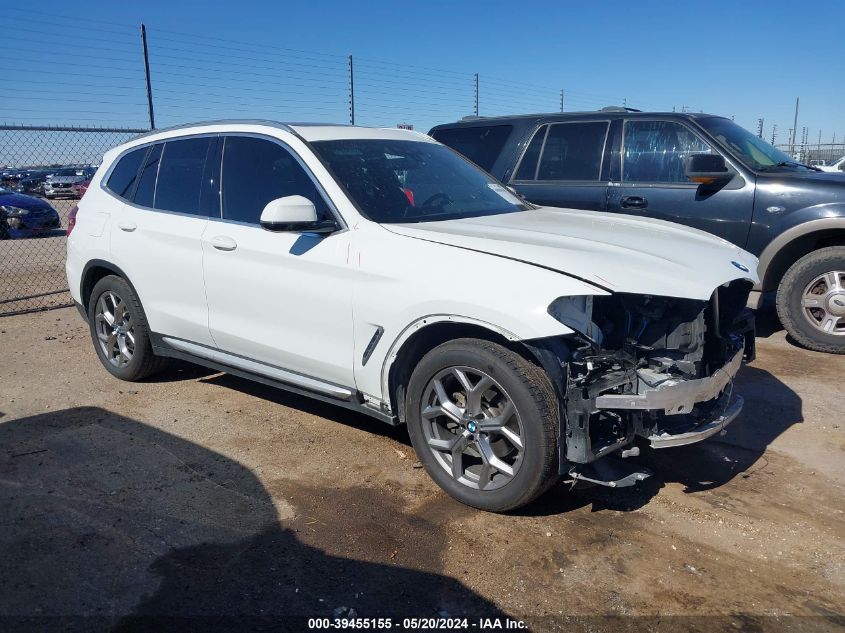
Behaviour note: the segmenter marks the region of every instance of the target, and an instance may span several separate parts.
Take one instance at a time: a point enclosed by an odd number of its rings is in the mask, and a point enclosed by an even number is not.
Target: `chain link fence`
[[[66,248],[67,219],[71,209],[78,201],[105,152],[147,130],[139,129],[12,126],[4,125],[0,127],[0,197],[0,316],[64,306],[71,304],[64,267]]]
[[[792,156],[799,161],[816,166],[831,166],[845,155],[845,143],[792,143],[775,145],[777,148]]]

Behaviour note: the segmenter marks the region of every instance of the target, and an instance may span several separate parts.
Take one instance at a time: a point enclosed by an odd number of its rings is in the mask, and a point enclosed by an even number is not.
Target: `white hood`
[[[398,234],[523,261],[581,278],[611,291],[707,300],[717,286],[742,277],[757,283],[757,260],[753,255],[726,241],[699,230],[668,222],[624,215],[544,207],[524,212],[436,222],[384,225],[390,230]]]

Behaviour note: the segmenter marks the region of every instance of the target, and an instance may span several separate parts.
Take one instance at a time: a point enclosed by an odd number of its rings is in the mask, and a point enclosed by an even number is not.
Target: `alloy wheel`
[[[802,312],[810,324],[818,330],[827,334],[840,335],[845,335],[845,281],[845,271],[831,271],[822,274],[813,279],[804,289],[801,299]]]
[[[442,370],[431,379],[424,390],[421,406],[422,427],[427,446],[440,466],[462,485],[481,490],[494,490],[507,484],[517,473],[523,461],[525,436],[521,420],[512,400],[501,385],[484,372],[470,367],[456,366]]]
[[[95,330],[99,345],[108,362],[118,368],[125,367],[132,359],[135,349],[135,335],[133,319],[124,300],[113,291],[107,291],[101,295],[96,304],[95,317]]]

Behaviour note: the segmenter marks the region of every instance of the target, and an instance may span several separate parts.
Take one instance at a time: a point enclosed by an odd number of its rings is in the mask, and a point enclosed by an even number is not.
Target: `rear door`
[[[208,221],[201,194],[206,180],[213,178],[206,169],[207,157],[215,152],[216,138],[211,135],[191,138],[176,139],[152,145],[145,156],[137,185],[123,194],[132,196],[131,201],[121,205],[113,220],[110,247],[113,259],[125,272],[138,293],[153,332],[204,344],[212,344],[208,326],[208,312],[203,279],[201,236]]]
[[[607,195],[607,175],[603,173],[604,158],[610,124],[608,120],[563,122],[541,125],[534,133],[516,168],[509,184],[530,201],[540,205],[599,211],[605,210]]]
[[[741,246],[746,244],[754,202],[754,183],[746,181],[738,172],[725,187],[714,191],[689,181],[685,174],[685,158],[692,153],[712,153],[718,151],[691,127],[677,120],[631,118],[625,121],[622,134],[621,169],[617,169],[608,191],[608,211],[649,217],[676,222],[709,232]],[[725,156],[726,161],[730,166],[730,159]]]

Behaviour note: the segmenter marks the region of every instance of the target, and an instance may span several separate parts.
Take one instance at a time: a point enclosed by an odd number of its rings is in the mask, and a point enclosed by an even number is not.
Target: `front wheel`
[[[777,309],[779,317],[786,330],[798,342],[811,350],[844,354],[845,350],[845,245],[819,249],[803,257],[790,267],[784,276],[777,293]]]
[[[488,511],[500,512],[514,509],[531,502],[555,482],[558,474],[558,441],[559,419],[557,399],[545,372],[514,352],[498,344],[476,339],[459,339],[442,344],[424,356],[413,372],[407,391],[406,415],[411,441],[421,462],[434,481],[449,494],[465,504]]]

